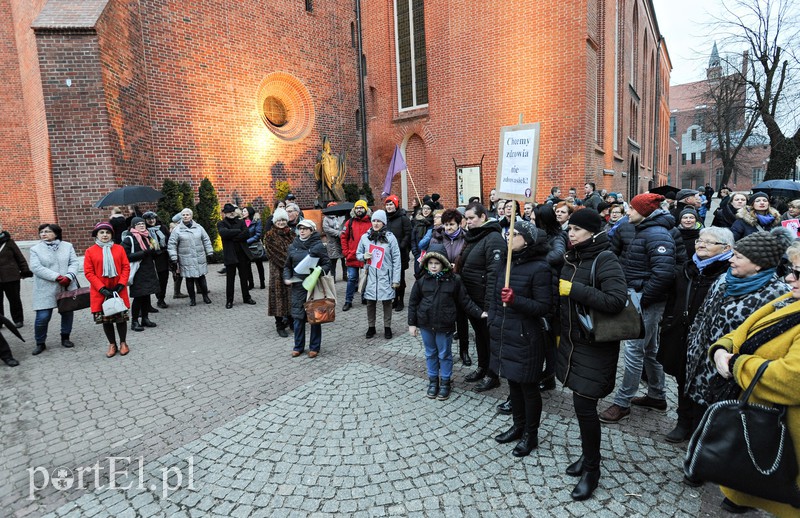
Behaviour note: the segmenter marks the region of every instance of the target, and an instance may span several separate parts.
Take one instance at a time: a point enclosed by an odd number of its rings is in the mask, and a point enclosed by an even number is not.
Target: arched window
[[[428,88],[423,0],[395,0],[395,28],[399,107],[400,111],[426,106],[428,102]]]

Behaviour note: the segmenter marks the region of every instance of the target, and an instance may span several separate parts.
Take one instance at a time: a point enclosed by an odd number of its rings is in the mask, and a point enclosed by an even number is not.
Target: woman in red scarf
[[[151,311],[151,295],[158,293],[160,288],[155,262],[158,244],[151,237],[143,218],[134,217],[131,222],[131,226],[127,235],[123,236],[121,243],[131,264],[130,297],[134,298],[131,307],[132,311],[131,330],[139,332],[147,328],[157,327],[155,323],[150,320],[148,316]],[[141,322],[138,320],[141,315]]]

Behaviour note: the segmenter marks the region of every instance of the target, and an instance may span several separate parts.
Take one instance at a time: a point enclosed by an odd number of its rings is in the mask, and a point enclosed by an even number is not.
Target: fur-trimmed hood
[[[758,226],[758,222],[755,210],[750,206],[747,206],[740,208],[735,217],[742,220],[747,224],[751,226]],[[776,222],[781,222],[781,216],[779,212],[771,206],[768,210],[769,215],[773,216]]]

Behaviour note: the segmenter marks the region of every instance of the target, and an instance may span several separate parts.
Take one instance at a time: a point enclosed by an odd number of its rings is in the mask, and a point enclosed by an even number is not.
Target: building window
[[[682,156],[682,165],[686,165],[687,161],[687,158],[686,153],[683,153]]]
[[[761,168],[753,168],[752,171],[752,181],[753,185],[759,184],[763,181],[765,173],[763,169]]]
[[[676,134],[677,130],[677,123],[675,115],[670,117],[669,130],[669,135],[673,138]]]
[[[668,156],[668,165],[672,166],[672,156],[670,153]]]
[[[356,126],[356,130],[358,131],[362,130],[361,125],[362,124],[360,111],[358,108],[355,112]]]
[[[696,141],[697,139],[697,129],[695,128],[694,127],[691,131],[691,139],[692,141]]]
[[[395,0],[395,26],[399,100],[400,110],[422,107],[428,105],[428,88],[424,21],[423,0]]]
[[[702,151],[700,156],[701,164],[707,163],[706,162],[706,152],[704,151]]]
[[[284,126],[287,122],[287,111],[283,102],[275,96],[269,96],[265,99],[263,108],[265,117],[271,125],[279,128]]]
[[[313,0],[305,0],[305,10],[308,12],[313,12]]]
[[[357,41],[356,36],[355,23],[351,22],[350,26],[351,32],[351,45],[353,48],[357,47]]]
[[[715,180],[716,190],[719,191],[722,184],[723,170],[724,169],[718,168],[716,171],[715,176]]]
[[[691,153],[691,164],[696,164],[696,153],[692,152],[694,153]]]

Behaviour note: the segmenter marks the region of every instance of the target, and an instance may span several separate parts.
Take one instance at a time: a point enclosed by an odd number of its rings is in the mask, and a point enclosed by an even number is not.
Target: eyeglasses
[[[695,241],[696,245],[700,245],[709,246],[714,245],[725,246],[728,244],[723,242],[709,241],[701,239],[698,239]]]

